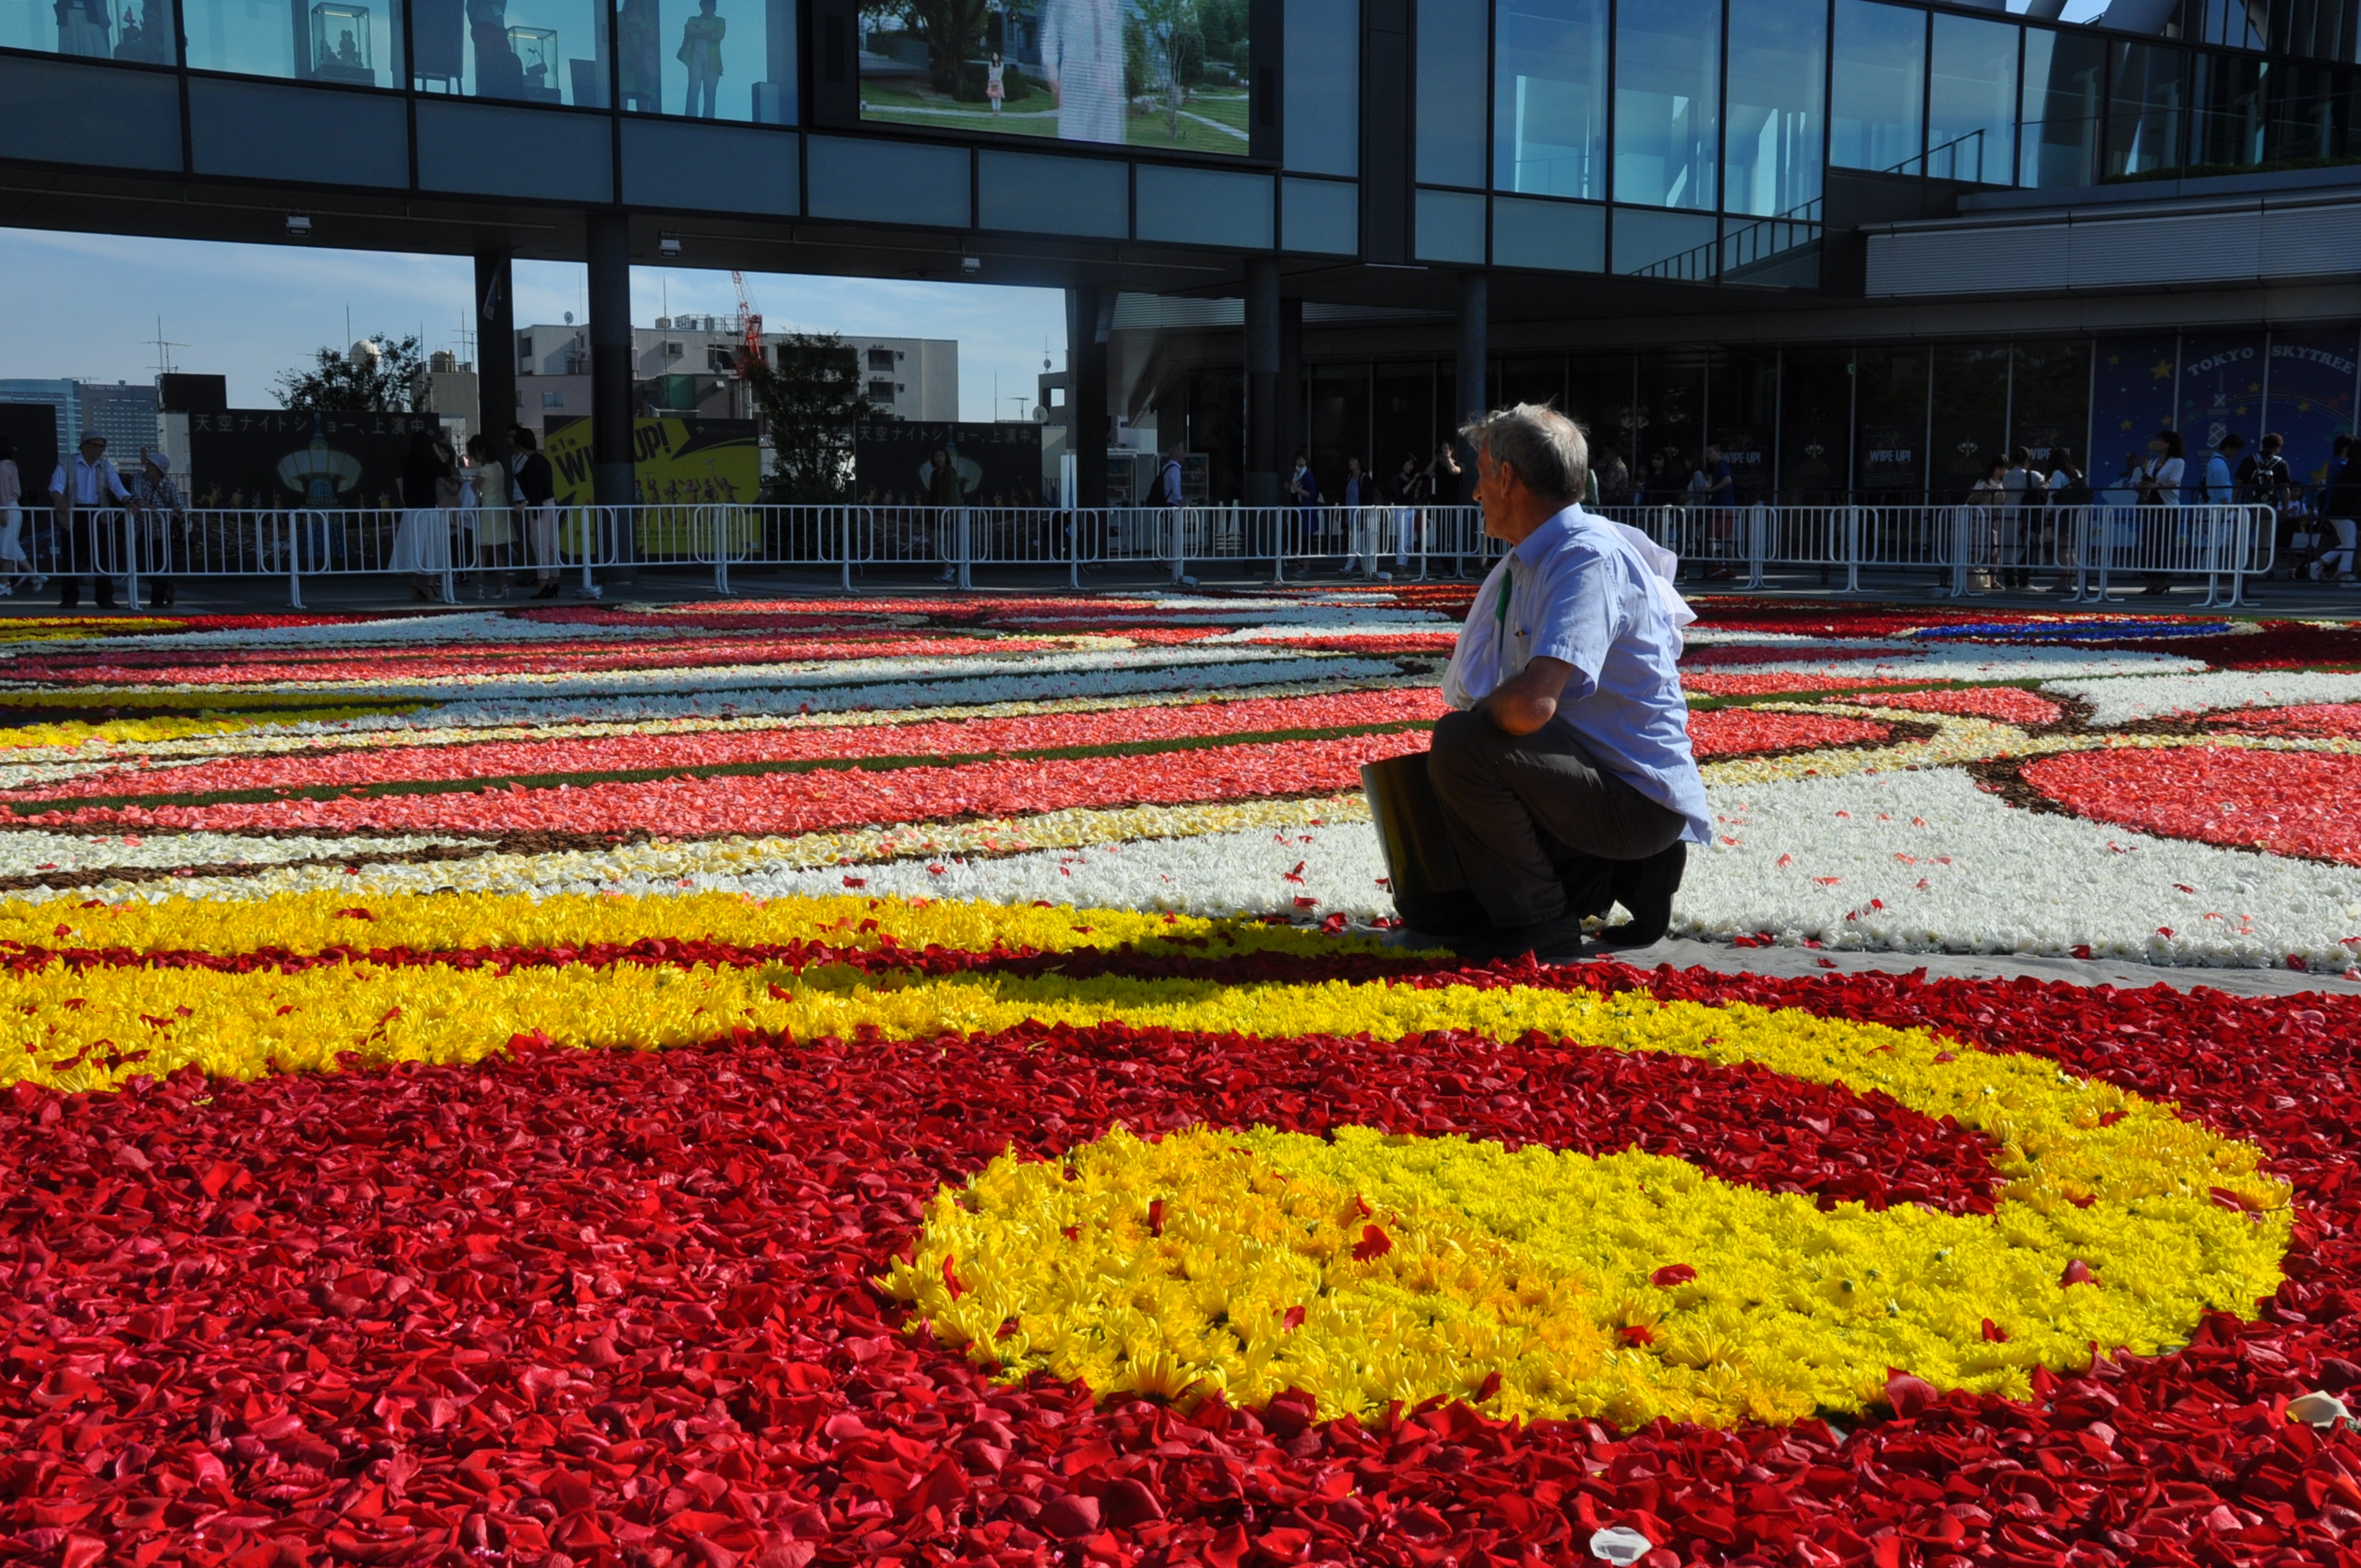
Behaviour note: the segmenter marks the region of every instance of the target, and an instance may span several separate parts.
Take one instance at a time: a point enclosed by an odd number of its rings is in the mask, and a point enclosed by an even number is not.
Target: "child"
[[[995,52],[991,56],[987,70],[987,95],[994,115],[1000,115],[1005,95],[1004,69],[1002,58],[999,53]]]

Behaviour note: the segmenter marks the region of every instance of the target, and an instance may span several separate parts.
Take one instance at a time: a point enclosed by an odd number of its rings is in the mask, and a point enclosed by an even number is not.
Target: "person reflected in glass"
[[[675,55],[686,69],[688,86],[684,113],[691,117],[716,118],[718,88],[722,71],[721,46],[728,22],[717,14],[717,0],[699,0],[699,11],[685,19],[681,42]]]
[[[107,0],[56,0],[53,5],[59,34],[60,53],[105,59],[113,54],[113,27]]]
[[[1124,121],[1124,34],[1121,8],[1116,0],[1048,0],[1042,9],[1038,38],[1043,77],[1058,109],[1060,139],[1120,144],[1126,139]]]
[[[476,56],[476,95],[485,97],[519,99],[526,96],[523,70],[508,32],[505,0],[467,0],[467,12]]]

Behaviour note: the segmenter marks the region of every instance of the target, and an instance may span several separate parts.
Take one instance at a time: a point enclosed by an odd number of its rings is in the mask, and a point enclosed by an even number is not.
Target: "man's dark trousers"
[[[1686,824],[1683,816],[1642,795],[1631,784],[1598,766],[1563,718],[1527,736],[1510,736],[1477,712],[1453,712],[1437,722],[1427,770],[1472,894],[1443,894],[1399,911],[1409,927],[1446,933],[1483,924],[1504,928],[1538,925],[1571,915],[1603,915],[1615,900],[1611,883],[1617,864],[1659,855],[1680,839]]]

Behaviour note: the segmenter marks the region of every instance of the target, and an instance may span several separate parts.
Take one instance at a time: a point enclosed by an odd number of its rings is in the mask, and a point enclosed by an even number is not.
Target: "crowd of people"
[[[408,576],[415,599],[440,599],[445,573],[466,572],[473,598],[505,598],[517,585],[518,569],[530,565],[537,585],[531,598],[555,598],[559,589],[555,488],[553,469],[531,429],[519,424],[509,431],[510,453],[504,459],[481,433],[466,440],[463,459],[445,433],[418,431],[401,468],[403,510],[385,569]]]

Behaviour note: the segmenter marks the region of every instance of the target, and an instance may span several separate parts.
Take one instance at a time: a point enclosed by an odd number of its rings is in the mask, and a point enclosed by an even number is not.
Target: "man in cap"
[[[105,458],[106,438],[93,432],[83,433],[75,455],[55,468],[50,487],[57,519],[67,525],[60,532],[67,551],[60,571],[61,609],[79,605],[81,575],[91,575],[97,606],[109,609],[115,606],[113,579],[100,570],[95,539],[104,514],[133,498],[113,464]]]
[[[186,561],[188,520],[184,501],[171,476],[169,454],[144,450],[141,472],[131,481],[132,499],[142,519],[139,533],[143,545],[138,565],[149,574],[155,607],[170,606],[176,594],[170,574]]]

